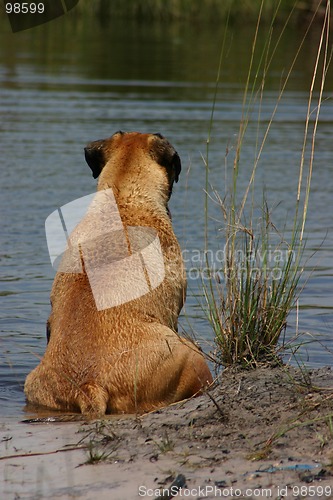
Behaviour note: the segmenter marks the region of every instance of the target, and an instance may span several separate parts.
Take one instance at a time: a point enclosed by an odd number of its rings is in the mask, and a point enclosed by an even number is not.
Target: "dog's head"
[[[160,134],[143,134],[135,132],[124,133],[119,131],[109,138],[92,142],[85,147],[85,157],[95,179],[99,176],[98,189],[113,188],[117,193],[132,192],[146,192],[153,196],[159,193],[167,204],[171,195],[173,183],[178,181],[181,169],[181,162],[178,154],[171,144]]]

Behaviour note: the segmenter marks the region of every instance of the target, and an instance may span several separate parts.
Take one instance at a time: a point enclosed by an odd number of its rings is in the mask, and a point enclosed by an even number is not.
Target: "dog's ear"
[[[105,157],[105,153],[104,149],[105,145],[105,140],[98,140],[90,143],[84,148],[86,162],[92,170],[92,174],[95,180],[99,176],[106,162]]]
[[[167,171],[170,184],[170,191],[172,188],[173,181],[178,182],[181,169],[181,161],[179,156],[177,152],[171,144],[161,135],[161,134],[157,133],[153,135],[154,139],[152,142],[150,153],[151,155],[158,164],[164,167]]]
[[[109,159],[112,146],[113,140],[116,136],[121,136],[125,133],[121,131],[116,131],[110,138],[99,140],[94,141],[88,144],[84,149],[86,162],[92,170],[92,174],[95,179],[99,176],[102,170]]]

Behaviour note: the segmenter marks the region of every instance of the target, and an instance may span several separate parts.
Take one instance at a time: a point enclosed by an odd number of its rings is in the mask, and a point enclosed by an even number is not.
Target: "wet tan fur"
[[[57,272],[51,294],[52,311],[49,320],[50,338],[45,354],[40,363],[28,376],[25,383],[25,394],[29,402],[60,410],[77,411],[94,416],[109,413],[140,413],[149,411],[192,396],[213,380],[202,354],[194,344],[179,337],[177,333],[177,320],[185,299],[186,281],[181,253],[167,210],[170,182],[174,180],[174,173],[156,162],[154,148],[172,147],[165,140],[150,134],[130,133],[117,133],[109,139],[100,142],[106,162],[99,176],[98,191],[112,187],[125,230],[129,226],[147,226],[156,229],[162,247],[165,270],[165,277],[161,285],[139,298],[113,308],[97,311],[86,273],[77,274]],[[83,233],[91,231],[95,220],[87,215],[80,223],[76,231]],[[113,277],[105,275],[106,283]]]

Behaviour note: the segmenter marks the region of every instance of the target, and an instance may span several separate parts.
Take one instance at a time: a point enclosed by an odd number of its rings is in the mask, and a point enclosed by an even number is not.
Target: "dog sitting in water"
[[[99,416],[109,413],[143,413],[194,396],[213,380],[203,355],[195,345],[177,334],[177,321],[185,299],[186,279],[180,248],[173,230],[168,205],[173,185],[178,179],[181,169],[180,157],[170,143],[161,134],[149,134],[116,132],[111,138],[90,143],[85,149],[86,160],[95,178],[99,177],[96,198],[69,238],[69,247],[62,258],[51,292],[52,309],[47,325],[49,343],[42,361],[27,377],[24,388],[28,402],[59,410],[78,411],[86,415]],[[118,210],[113,210],[112,199]]]

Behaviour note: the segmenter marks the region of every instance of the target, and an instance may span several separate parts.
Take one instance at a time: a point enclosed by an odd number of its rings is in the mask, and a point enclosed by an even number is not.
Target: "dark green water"
[[[196,257],[203,250],[205,167],[201,156],[206,154],[206,143],[224,26],[174,24],[116,23],[100,25],[91,19],[76,18],[74,10],[71,15],[34,29],[12,34],[6,19],[0,19],[0,142],[2,151],[0,282],[1,313],[0,318],[0,402],[2,415],[20,415],[24,406],[23,385],[26,374],[36,365],[45,348],[45,323],[49,313],[49,294],[54,274],[49,260],[44,230],[45,219],[57,207],[94,191],[96,185],[83,158],[83,147],[89,141],[105,137],[120,129],[163,133],[177,149],[182,159],[183,170],[180,182],[176,185],[171,205],[175,230],[188,259],[189,290],[186,311],[181,323],[185,330],[193,329],[206,349],[212,344],[213,335],[201,310]],[[307,227],[308,256],[317,251],[306,266],[313,271],[301,296],[298,328],[323,340],[309,345],[302,356],[312,366],[332,363],[333,290],[333,227],[331,209],[333,185],[332,106],[333,74],[329,72],[318,132]],[[305,42],[277,110],[257,171],[255,203],[259,207],[263,185],[270,205],[274,208],[273,221],[280,227],[291,225],[294,212],[298,175],[308,97],[319,31],[314,27]],[[232,167],[232,159],[242,111],[243,92],[249,65],[254,27],[234,27],[227,31],[225,49],[210,148],[210,179],[213,186],[224,196],[226,149],[228,173]],[[239,180],[239,194],[243,192],[250,177],[257,140],[261,141],[277,101],[279,91],[301,41],[305,29],[288,29],[278,47],[266,77],[265,91],[260,108],[261,123],[258,130],[258,104],[254,106],[242,151]],[[211,252],[223,247],[221,211],[211,202],[209,234]],[[257,67],[268,36],[267,28],[262,28],[253,67]],[[295,333],[296,317],[294,312],[290,317],[288,335]],[[278,36],[278,28],[271,41],[272,48]]]

